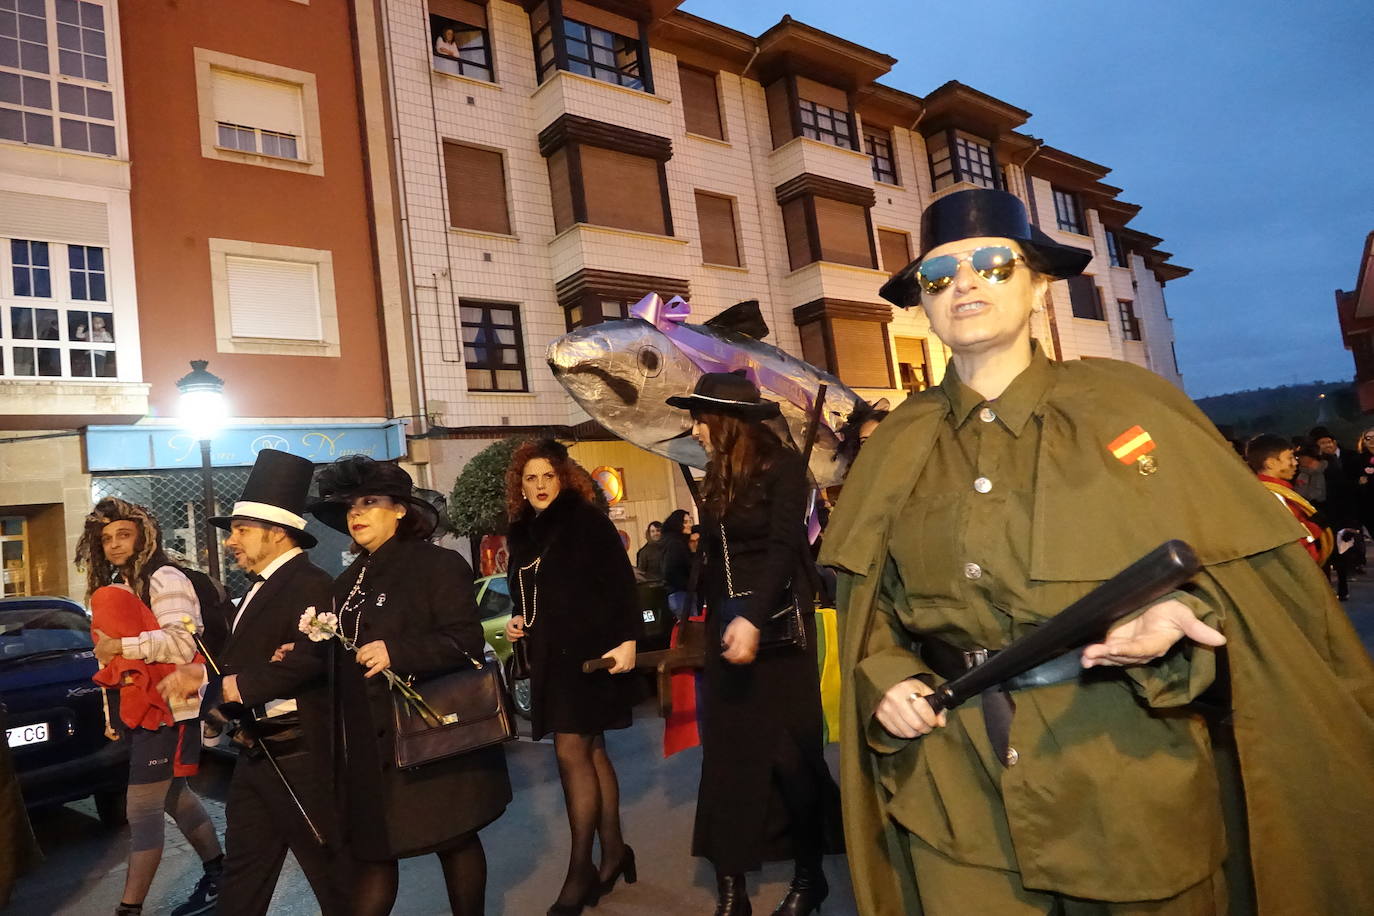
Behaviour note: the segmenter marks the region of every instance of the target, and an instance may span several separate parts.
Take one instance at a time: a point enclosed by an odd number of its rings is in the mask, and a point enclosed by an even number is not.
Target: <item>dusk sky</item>
[[[1125,189],[1121,197],[1143,207],[1130,226],[1165,239],[1162,248],[1195,272],[1165,288],[1186,388],[1193,397],[1296,382],[1351,379],[1354,363],[1341,345],[1333,292],[1354,287],[1366,235],[1374,229],[1374,6],[1370,0],[1156,0],[1149,2],[1086,0],[985,0],[977,4],[873,0],[687,0],[681,9],[756,36],[785,15],[897,58],[899,62],[881,82],[923,96],[952,78],[1033,113],[1022,130],[1066,151],[1114,169],[1105,182]]]

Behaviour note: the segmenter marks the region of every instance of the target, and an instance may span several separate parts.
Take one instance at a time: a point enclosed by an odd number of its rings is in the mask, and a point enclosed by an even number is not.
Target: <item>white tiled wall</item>
[[[877,289],[889,273],[827,264],[790,271],[776,184],[804,171],[863,185],[873,182],[867,156],[800,139],[773,151],[763,86],[727,72],[719,76],[724,142],[686,134],[675,57],[652,49],[653,96],[562,72],[540,86],[536,81],[527,16],[516,3],[491,0],[488,13],[498,83],[491,84],[435,73],[430,67],[428,27],[421,4],[391,5],[389,32],[420,350],[429,409],[442,426],[523,425],[577,422],[584,418],[554,381],[542,359],[546,344],[566,329],[553,284],[583,267],[690,279],[695,319],[702,320],[743,299],[757,299],[777,345],[801,352],[791,308],[822,296],[878,303]],[[674,238],[578,226],[556,236],[545,161],[537,148],[537,131],[567,112],[670,138],[674,154],[666,165]],[[1092,245],[1097,255],[1090,269],[1102,289],[1106,322],[1073,319],[1064,284],[1054,285],[1062,357],[1111,356],[1143,362],[1177,382],[1169,350],[1171,331],[1158,284],[1141,263],[1134,271],[1108,268],[1103,230],[1094,212],[1089,214],[1090,236],[1062,236],[1067,244]],[[511,302],[520,305],[530,390],[520,394],[467,393],[456,315],[456,297]],[[504,153],[513,234],[506,236],[449,229],[441,153],[443,139],[498,149]],[[899,127],[892,132],[900,186],[877,184],[872,224],[909,233],[916,254],[920,213],[932,196],[925,144],[918,133]],[[735,269],[703,264],[695,211],[696,189],[734,199],[742,265]],[[947,357],[920,308],[895,312],[888,336],[927,338],[935,380],[941,377]],[[1123,347],[1115,299],[1132,297],[1146,334],[1144,346]],[[1043,225],[1055,236],[1049,184],[1033,181]],[[1041,316],[1033,327],[1038,338],[1051,339],[1048,322]],[[1020,169],[1007,168],[1014,190],[1025,188]]]

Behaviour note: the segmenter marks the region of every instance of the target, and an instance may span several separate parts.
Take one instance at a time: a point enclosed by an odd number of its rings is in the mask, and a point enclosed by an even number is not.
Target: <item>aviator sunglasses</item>
[[[923,292],[933,295],[943,291],[951,285],[961,263],[968,262],[975,273],[984,279],[995,284],[1005,283],[1011,278],[1017,261],[1025,261],[1008,246],[985,246],[967,252],[937,256],[923,261],[917,269],[916,275]]]

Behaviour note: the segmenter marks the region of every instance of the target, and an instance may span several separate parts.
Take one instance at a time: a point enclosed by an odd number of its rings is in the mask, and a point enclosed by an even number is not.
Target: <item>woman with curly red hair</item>
[[[634,852],[622,841],[618,780],[605,746],[604,731],[629,727],[632,701],[625,680],[617,676],[634,669],[639,622],[633,568],[613,524],[595,505],[595,486],[587,472],[570,459],[566,448],[552,440],[526,442],[515,451],[505,476],[510,520],[508,577],[516,611],[506,629],[507,638],[524,645],[530,671],[533,736],[537,739],[552,731],[571,832],[570,860],[565,882],[548,914],[577,914],[610,891],[622,874],[629,884],[636,879]],[[581,662],[598,657],[612,659],[610,671],[582,673]],[[592,846],[599,835],[601,847],[600,867],[593,864]]]

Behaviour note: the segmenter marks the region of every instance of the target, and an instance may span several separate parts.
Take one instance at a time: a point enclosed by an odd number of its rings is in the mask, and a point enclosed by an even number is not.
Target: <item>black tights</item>
[[[585,898],[593,885],[604,880],[620,866],[625,853],[619,810],[619,790],[617,776],[607,753],[603,734],[587,735],[555,732],[554,742],[560,778],[564,792],[571,836],[571,848],[567,875],[557,900],[558,904],[575,905]],[[601,845],[601,868],[597,870],[592,861],[593,842],[599,834]]]
[[[458,844],[437,853],[443,871],[451,912],[457,916],[483,916],[487,867],[484,849],[475,831]],[[398,861],[385,862],[356,862],[354,868],[353,916],[387,916],[393,908],[398,890]]]

